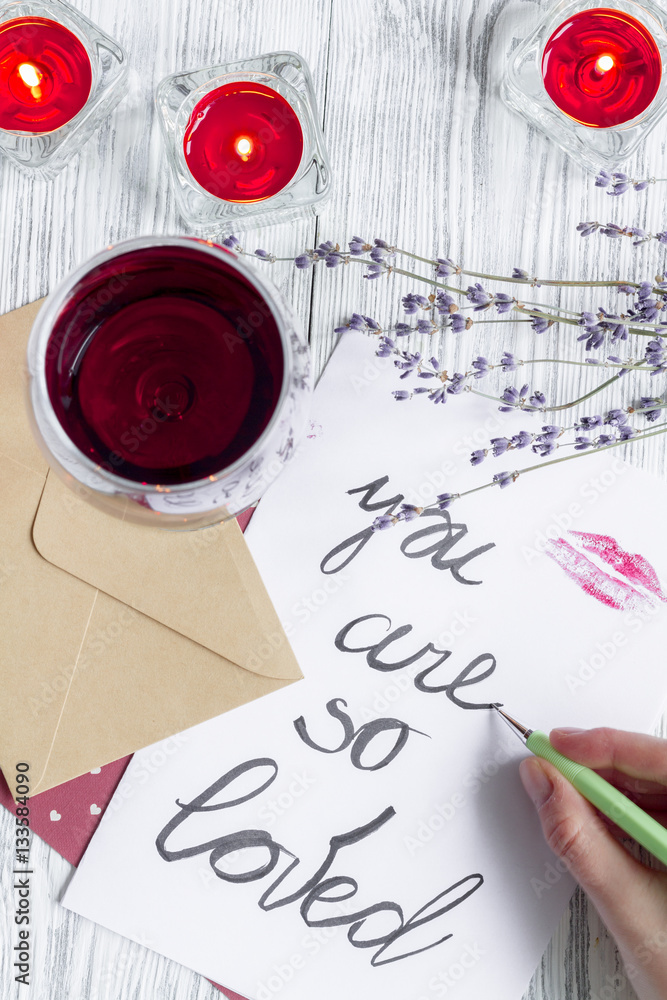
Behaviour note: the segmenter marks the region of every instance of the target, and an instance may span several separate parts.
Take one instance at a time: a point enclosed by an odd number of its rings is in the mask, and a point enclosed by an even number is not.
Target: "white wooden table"
[[[175,210],[152,101],[153,86],[167,73],[282,49],[298,50],[311,65],[332,163],[336,189],[317,220],[243,235],[246,248],[263,247],[283,256],[328,239],[344,242],[353,235],[384,238],[425,255],[451,256],[473,269],[502,274],[519,265],[543,276],[647,277],[662,269],[665,254],[592,238],[584,244],[575,232],[577,222],[594,217],[664,229],[660,190],[611,200],[546,141],[531,132],[500,103],[498,87],[507,48],[535,21],[540,4],[523,0],[142,0],[77,0],[77,5],[128,48],[133,72],[132,93],[67,171],[51,184],[35,183],[0,163],[0,313],[44,295],[75,265],[109,243],[140,234],[187,232]],[[220,994],[201,977],[62,909],[57,902],[70,874],[70,866],[40,841],[33,842],[33,984],[28,990],[13,983],[9,847],[13,821],[0,809],[3,872],[0,896],[0,998],[31,996],[29,1000],[214,999]],[[542,1000],[626,1000],[635,994],[621,982],[615,947],[581,893],[576,896],[525,996]],[[308,330],[319,371],[334,344],[333,329],[356,310],[385,321],[399,316],[400,296],[414,287],[406,278],[362,282],[359,267],[305,274],[278,263],[271,275],[293,301]],[[664,143],[656,135],[632,165],[640,176],[663,175]],[[662,476],[666,452],[662,440],[625,456]],[[578,370],[547,387],[565,395],[593,373]],[[492,353],[488,340],[469,341],[465,354]],[[505,326],[502,343],[494,333],[491,344],[510,347],[516,331]]]

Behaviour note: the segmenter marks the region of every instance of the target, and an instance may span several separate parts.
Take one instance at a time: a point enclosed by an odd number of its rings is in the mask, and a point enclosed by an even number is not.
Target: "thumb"
[[[520,773],[524,787],[537,809],[546,841],[557,856],[563,859],[571,873],[589,895],[603,918],[614,924],[630,899],[643,890],[647,877],[647,872],[612,835],[594,808],[560,773],[551,763],[533,756],[521,762]]]

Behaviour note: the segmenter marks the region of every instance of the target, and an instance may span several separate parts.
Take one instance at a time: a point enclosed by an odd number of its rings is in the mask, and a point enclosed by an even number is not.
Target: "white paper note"
[[[608,725],[648,731],[667,691],[663,604],[647,563],[622,557],[622,551],[643,556],[667,585],[667,534],[655,530],[667,507],[667,488],[607,453],[536,472],[506,489],[486,489],[456,502],[448,512],[372,535],[367,528],[402,493],[409,502],[431,502],[437,493],[460,491],[535,459],[522,451],[471,470],[467,456],[495,435],[539,427],[540,417],[499,414],[493,404],[466,395],[434,407],[424,399],[395,403],[396,370],[373,356],[374,343],[354,334],[344,336],[317,390],[309,439],[261,504],[248,532],[249,543],[305,675],[304,681],[136,754],[63,900],[66,906],[255,1000],[478,999],[519,1000],[560,917],[574,885],[545,846],[536,816],[520,785],[516,764],[526,751],[488,706],[495,701],[532,727]],[[270,643],[256,655],[272,656]]]

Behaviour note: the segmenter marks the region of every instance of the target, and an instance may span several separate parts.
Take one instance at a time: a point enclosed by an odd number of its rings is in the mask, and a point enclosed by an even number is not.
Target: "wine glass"
[[[276,288],[230,250],[207,241],[186,237],[143,237],[108,248],[74,272],[47,298],[32,328],[28,347],[29,401],[33,430],[48,461],[63,480],[91,503],[126,520],[177,530],[198,528],[230,519],[253,505],[285,466],[303,433],[312,388],[310,355],[294,312]]]

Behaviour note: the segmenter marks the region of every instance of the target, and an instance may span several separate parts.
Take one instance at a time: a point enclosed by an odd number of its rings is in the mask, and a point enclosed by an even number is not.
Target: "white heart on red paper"
[[[91,804],[90,809],[91,816],[92,815],[99,815],[102,811],[100,807],[95,804]]]
[[[50,813],[50,819],[55,822],[60,820],[61,818],[61,814],[59,814],[54,808]]]
[[[101,768],[99,767],[90,771],[90,774],[97,774],[101,773]]]

